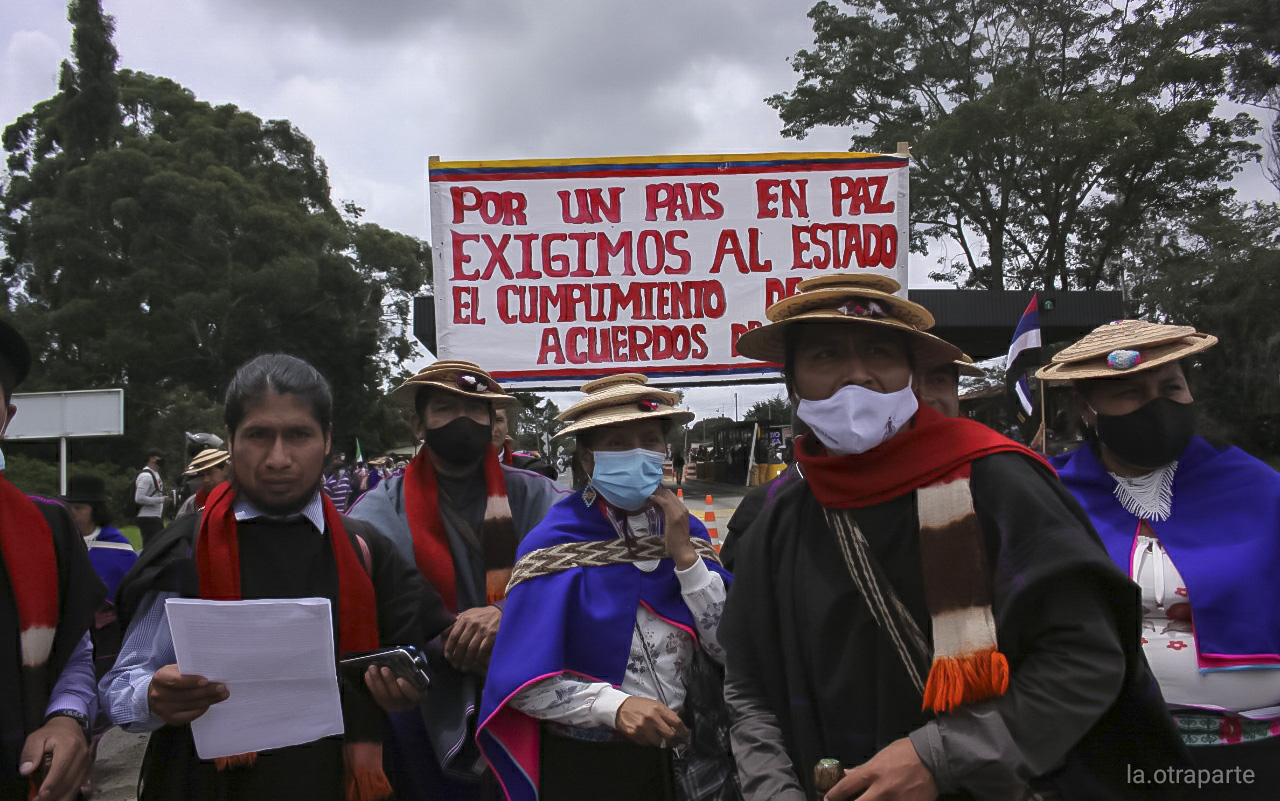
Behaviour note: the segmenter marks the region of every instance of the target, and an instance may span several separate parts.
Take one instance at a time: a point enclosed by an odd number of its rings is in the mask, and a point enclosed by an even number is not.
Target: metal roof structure
[[[1008,350],[1014,329],[1034,294],[1038,294],[1042,341],[1046,346],[1077,340],[1097,326],[1123,317],[1123,297],[1120,291],[1041,291],[933,290],[918,289],[907,292],[910,299],[926,307],[935,316],[936,324],[929,332],[955,344],[977,361],[1004,355]]]

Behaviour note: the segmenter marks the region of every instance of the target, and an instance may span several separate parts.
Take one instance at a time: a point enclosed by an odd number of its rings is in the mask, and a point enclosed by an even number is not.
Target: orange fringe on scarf
[[[939,713],[947,712],[963,704],[1001,695],[1007,691],[1009,680],[1009,669],[1006,657],[994,647],[959,657],[938,657],[934,659],[927,680],[923,698],[923,708]]]
[[[225,770],[233,768],[244,768],[251,767],[255,762],[257,758],[257,752],[247,752],[247,753],[214,759],[215,763],[218,770]]]
[[[382,768],[382,744],[361,742],[345,743],[346,773],[346,801],[381,801],[392,796],[393,790]]]

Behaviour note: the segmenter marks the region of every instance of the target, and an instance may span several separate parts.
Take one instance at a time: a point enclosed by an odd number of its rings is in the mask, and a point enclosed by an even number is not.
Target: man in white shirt
[[[152,448],[147,452],[148,460],[145,467],[141,470],[135,479],[135,501],[138,506],[137,521],[144,549],[153,536],[159,532],[163,527],[164,488],[159,472],[163,459],[163,453],[158,449]]]

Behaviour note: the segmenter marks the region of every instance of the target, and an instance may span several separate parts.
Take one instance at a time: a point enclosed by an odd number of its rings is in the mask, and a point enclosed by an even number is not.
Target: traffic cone
[[[709,494],[705,496],[705,510],[703,520],[714,548],[718,553],[721,547],[715,513],[713,506],[713,496]]]
[[[683,504],[684,498],[683,488],[677,487],[677,497]]]

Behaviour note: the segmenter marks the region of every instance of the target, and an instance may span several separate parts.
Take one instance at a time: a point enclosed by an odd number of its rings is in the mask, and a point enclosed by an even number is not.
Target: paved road
[[[138,774],[148,735],[144,734],[130,734],[114,727],[105,734],[99,744],[97,758],[94,769],[95,801],[136,801],[136,789]]]

